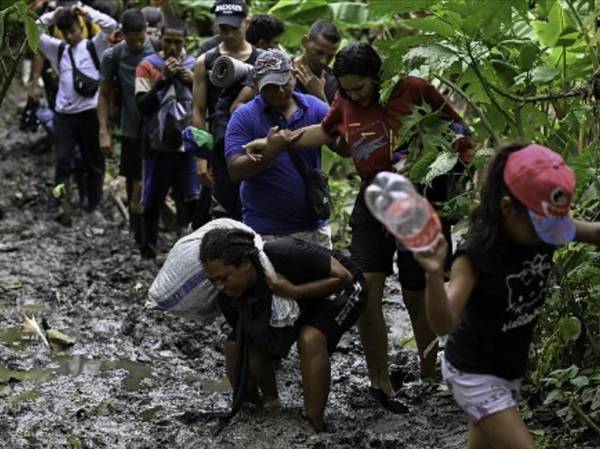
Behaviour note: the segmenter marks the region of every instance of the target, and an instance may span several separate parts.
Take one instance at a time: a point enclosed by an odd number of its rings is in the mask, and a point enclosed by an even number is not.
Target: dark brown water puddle
[[[58,376],[63,375],[74,377],[81,375],[91,375],[95,377],[107,378],[113,375],[112,371],[120,369],[127,371],[127,375],[123,381],[124,388],[128,391],[136,391],[140,389],[141,383],[144,379],[153,377],[151,369],[147,366],[126,359],[104,360],[89,359],[81,355],[59,355],[51,357],[54,367],[41,369],[20,370],[12,370],[0,365],[0,383],[30,381],[36,383],[41,383],[46,382]]]
[[[62,375],[73,377],[85,375],[102,378],[109,378],[113,376],[115,370],[125,370],[127,374],[123,381],[123,386],[126,390],[131,392],[139,390],[142,380],[153,377],[151,367],[126,359],[110,359],[106,360],[89,358],[84,355],[73,355],[62,353],[51,354],[48,367],[25,370],[12,370],[0,364],[0,384],[29,381],[35,384],[40,384]],[[33,336],[24,336],[17,327],[0,329],[0,344],[14,351],[22,351],[33,345],[43,345],[39,339]]]

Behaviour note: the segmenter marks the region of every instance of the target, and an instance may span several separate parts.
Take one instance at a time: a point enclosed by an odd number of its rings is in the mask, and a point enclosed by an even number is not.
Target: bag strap
[[[112,50],[113,61],[112,62],[112,69],[111,78],[114,80],[118,80],[119,76],[119,71],[123,50],[123,46],[125,45],[125,41],[122,41],[114,46]]]
[[[100,67],[98,57],[93,43],[91,40],[87,40],[86,45],[94,64],[94,65],[98,71]],[[73,69],[78,69],[76,65],[73,57],[72,46],[69,46],[68,51],[69,56]],[[59,48],[59,53],[60,51],[60,46]]]
[[[91,39],[87,39],[86,45],[89,53],[95,66],[96,70],[100,70],[100,63],[96,49],[94,43]]]
[[[295,149],[289,149],[287,152],[296,170],[300,175],[304,182],[308,185],[308,176],[306,168],[300,157]],[[267,111],[272,127],[279,126],[279,123],[274,112],[271,108],[268,108]]]
[[[61,42],[57,50],[57,55],[58,59],[57,62],[57,66],[60,66],[60,62],[63,54],[64,54],[65,46],[66,45],[65,42]]]

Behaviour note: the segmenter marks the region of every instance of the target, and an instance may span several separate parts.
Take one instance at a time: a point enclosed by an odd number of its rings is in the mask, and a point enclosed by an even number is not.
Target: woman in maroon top
[[[386,407],[395,408],[391,398],[394,393],[388,370],[387,333],[381,305],[386,275],[393,273],[393,256],[397,249],[396,241],[372,215],[364,203],[364,190],[378,172],[394,171],[393,158],[397,145],[394,138],[396,131],[402,127],[402,117],[410,114],[413,106],[425,102],[434,110],[441,110],[450,122],[459,125],[461,119],[443,96],[427,80],[409,76],[399,81],[386,104],[381,104],[379,95],[381,59],[368,43],[352,43],[336,55],[333,71],[339,82],[340,89],[328,114],[320,125],[314,125],[294,132],[283,130],[246,146],[247,152],[258,160],[264,154],[294,142],[296,148],[329,144],[340,154],[352,158],[362,182],[350,221],[352,232],[351,254],[353,259],[361,267],[365,275],[369,297],[367,306],[359,322],[359,329],[366,356],[373,395]],[[436,337],[427,324],[424,305],[425,276],[409,251],[399,250],[398,265],[403,298],[410,316],[421,360],[422,377],[429,377],[434,373],[437,350],[431,350],[428,357],[424,357],[425,350]],[[461,138],[453,145],[465,161],[472,144],[467,138]],[[445,180],[432,187],[439,201],[447,196]],[[449,224],[444,229],[449,238]]]

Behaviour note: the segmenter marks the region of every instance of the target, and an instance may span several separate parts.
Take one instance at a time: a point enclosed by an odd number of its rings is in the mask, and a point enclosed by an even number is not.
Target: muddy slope
[[[0,448],[202,448],[206,447],[255,448],[459,448],[465,446],[465,421],[447,393],[415,383],[405,383],[404,393],[414,412],[398,417],[375,405],[367,393],[366,367],[355,330],[341,342],[341,351],[333,357],[332,390],[327,411],[330,433],[315,435],[302,418],[302,398],[298,357],[294,350],[277,373],[284,411],[271,415],[247,406],[219,436],[213,437],[214,420],[191,425],[180,422],[178,416],[187,411],[227,411],[230,399],[220,348],[226,331],[221,320],[202,326],[142,310],[146,292],[159,266],[142,262],[118,213],[107,201],[106,214],[111,222],[104,228],[90,226],[79,212],[71,228],[64,228],[52,218],[56,211],[51,205],[52,153],[44,150],[43,133],[24,134],[17,131],[10,110],[16,103],[14,95],[0,115]],[[416,372],[414,352],[397,348],[409,338],[405,314],[395,291],[390,291],[385,307],[392,327],[393,358],[395,365],[413,376]],[[70,349],[48,351],[38,339],[22,337],[17,328],[22,312],[46,318],[50,326],[78,339]],[[163,242],[163,252],[173,243],[175,236],[169,233]]]

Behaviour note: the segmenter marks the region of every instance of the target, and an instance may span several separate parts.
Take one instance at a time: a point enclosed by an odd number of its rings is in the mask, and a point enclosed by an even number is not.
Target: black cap
[[[244,0],[216,0],[211,11],[216,15],[215,21],[217,25],[226,25],[238,28],[241,24],[248,14],[248,8]]]

